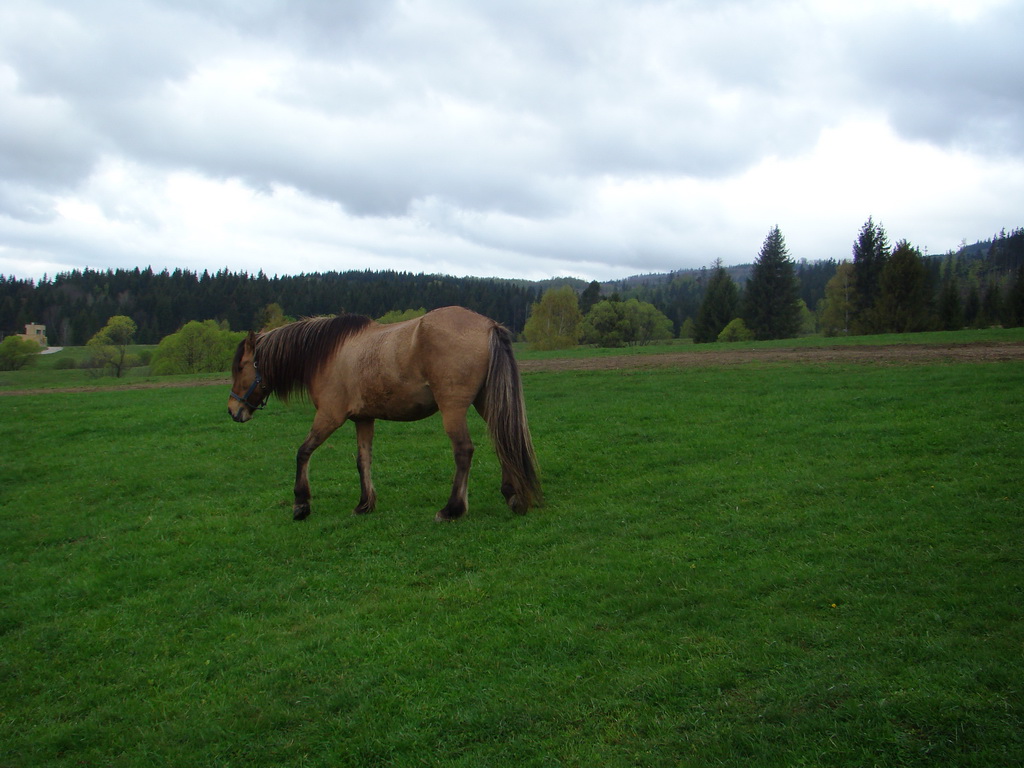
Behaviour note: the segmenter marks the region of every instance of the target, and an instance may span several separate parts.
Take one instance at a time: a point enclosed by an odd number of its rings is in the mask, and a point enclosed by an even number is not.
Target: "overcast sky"
[[[366,268],[539,279],[560,275],[602,280],[709,265],[719,256],[728,265],[753,261],[771,227],[779,225],[794,259],[848,258],[861,225],[872,215],[890,235],[937,254],[1024,224],[1024,6],[1020,0],[589,0],[21,0],[0,5],[0,274],[35,279],[76,268],[223,269],[281,274]]]

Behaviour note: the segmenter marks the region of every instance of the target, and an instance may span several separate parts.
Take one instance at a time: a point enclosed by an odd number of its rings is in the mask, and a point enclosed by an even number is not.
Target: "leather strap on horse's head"
[[[244,395],[240,396],[231,391],[230,397],[234,398],[253,411],[261,409],[266,407],[269,392],[260,398],[255,405],[248,400],[262,384],[263,380],[258,368],[254,357],[252,361],[255,377],[252,383],[247,390]]]

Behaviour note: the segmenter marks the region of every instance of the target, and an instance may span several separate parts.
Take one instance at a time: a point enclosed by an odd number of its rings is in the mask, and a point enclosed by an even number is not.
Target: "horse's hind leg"
[[[500,490],[509,508],[518,514],[525,514],[529,507],[522,495],[517,493],[517,476],[504,458],[496,442],[495,446],[501,467],[501,485]],[[480,395],[474,405],[479,414],[487,421],[488,416],[484,394]],[[496,431],[492,429],[492,438]],[[487,422],[489,429],[493,426]]]
[[[373,511],[376,504],[376,495],[372,480],[371,468],[372,460],[372,444],[374,432],[374,421],[370,419],[356,421],[357,440],[358,444],[357,467],[359,473],[361,489],[360,501],[354,510],[354,514],[365,514]]]
[[[468,477],[472,461],[474,446],[470,436],[466,419],[466,407],[443,412],[444,428],[452,444],[456,469],[450,497],[446,506],[438,512],[435,519],[439,521],[454,520],[464,515],[468,508]]]

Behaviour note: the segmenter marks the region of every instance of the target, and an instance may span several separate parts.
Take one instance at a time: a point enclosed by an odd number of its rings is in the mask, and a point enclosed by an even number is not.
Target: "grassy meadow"
[[[751,364],[742,366],[526,374],[523,380],[547,498],[546,507],[517,518],[501,502],[498,467],[478,418],[468,517],[452,525],[432,522],[448,493],[453,462],[438,417],[411,424],[379,423],[375,448],[376,514],[353,517],[358,494],[353,429],[345,427],[312,457],[313,515],[303,524],[290,520],[294,453],[310,424],[310,406],[275,402],[245,426],[229,421],[225,387],[60,392],[0,397],[0,766],[1003,766],[1024,763],[1024,554],[1021,547],[1024,459],[1024,362],[900,366]]]

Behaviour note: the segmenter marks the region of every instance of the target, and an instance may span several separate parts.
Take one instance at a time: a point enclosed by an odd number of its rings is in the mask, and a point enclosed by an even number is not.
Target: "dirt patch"
[[[519,362],[523,372],[544,371],[685,368],[758,363],[811,363],[816,364],[839,363],[897,365],[951,362],[994,362],[1024,359],[1024,342],[1000,343],[981,342],[956,345],[927,345],[905,344],[881,346],[857,346],[799,347],[764,349],[743,348],[706,350],[696,347],[682,351],[648,355],[644,354],[576,359],[528,360]]]
[[[207,386],[215,386],[230,387],[230,378],[197,381],[193,380],[173,381],[153,381],[115,384],[82,385],[73,387],[28,389],[0,391],[0,396],[32,395],[41,394],[68,394],[111,391],[142,390],[172,388],[191,388]]]
[[[785,363],[802,363],[821,364],[836,363],[898,365],[952,362],[992,362],[1024,360],[1024,342],[976,342],[956,345],[901,344],[881,346],[856,346],[840,345],[823,347],[745,348],[707,350],[697,346],[666,353],[519,361],[522,372],[544,372],[631,369],[692,368],[742,364]],[[0,396],[27,395],[51,393],[80,393],[117,390],[133,390],[214,386],[229,387],[230,379],[223,379],[146,382],[106,385],[0,391]]]

